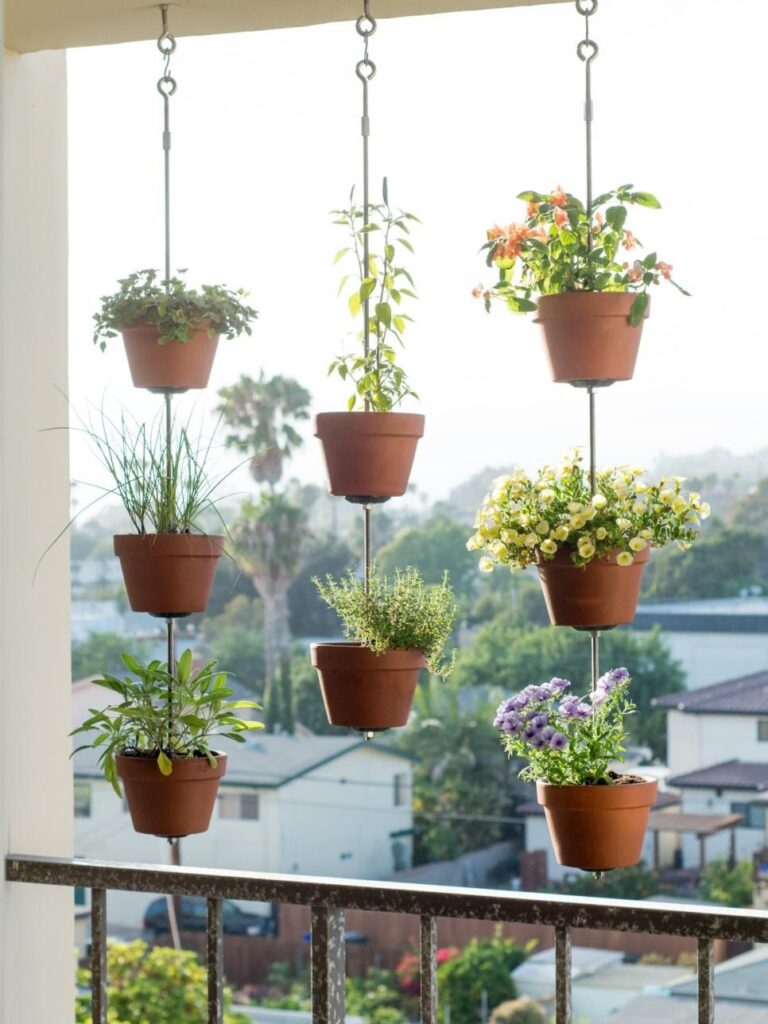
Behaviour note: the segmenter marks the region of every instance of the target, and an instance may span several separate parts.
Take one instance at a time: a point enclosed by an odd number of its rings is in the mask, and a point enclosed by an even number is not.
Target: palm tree
[[[288,609],[288,590],[300,566],[302,540],[306,532],[304,511],[277,489],[289,457],[304,441],[295,424],[309,418],[310,393],[295,380],[281,376],[266,378],[262,370],[257,381],[243,374],[233,386],[219,390],[222,403],[217,410],[230,430],[225,439],[225,445],[250,454],[250,471],[256,483],[268,485],[257,501],[246,500],[231,532],[236,548],[232,555],[243,572],[250,577],[263,602],[265,642],[265,675],[268,688],[277,685],[290,657],[291,640]]]
[[[272,493],[283,476],[284,465],[295,449],[301,446],[303,439],[294,424],[309,419],[310,393],[295,380],[278,375],[268,379],[262,370],[257,381],[244,374],[236,383],[219,391],[219,397],[223,400],[217,410],[230,430],[225,439],[226,445],[251,454],[250,471],[257,483],[266,483]]]

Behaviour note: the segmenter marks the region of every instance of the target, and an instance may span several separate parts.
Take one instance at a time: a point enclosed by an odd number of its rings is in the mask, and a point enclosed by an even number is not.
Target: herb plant
[[[563,546],[570,551],[572,563],[581,567],[596,558],[612,557],[621,566],[631,565],[637,552],[675,542],[682,548],[689,547],[697,535],[700,520],[709,516],[709,506],[696,491],[682,492],[682,477],[666,477],[653,485],[643,480],[643,468],[615,467],[597,473],[595,495],[591,491],[589,474],[582,464],[581,454],[576,450],[558,470],[546,465],[532,478],[517,468],[511,475],[499,477],[477,513],[474,532],[466,546],[483,552],[479,568],[489,573],[498,563],[522,569],[540,559],[551,560]]]
[[[209,336],[220,334],[230,339],[242,334],[251,335],[251,324],[258,316],[257,311],[243,302],[248,293],[241,289],[234,291],[223,286],[202,285],[199,291],[189,287],[181,277],[172,277],[167,281],[159,277],[159,272],[153,269],[145,269],[119,280],[119,290],[112,295],[102,297],[100,310],[94,316],[94,342],[104,351],[108,339],[116,337],[121,329],[141,322],[157,326],[160,333],[158,343],[164,344],[170,341],[186,342],[190,340],[192,330],[207,326]],[[179,276],[187,271],[180,270]]]
[[[501,733],[501,742],[510,757],[519,757],[529,763],[520,771],[520,778],[529,781],[541,780],[557,786],[612,784],[616,780],[609,772],[609,762],[623,760],[625,745],[624,719],[636,710],[628,695],[630,677],[627,668],[617,668],[605,673],[598,681],[594,691],[583,698],[567,693],[572,684],[566,679],[554,678],[540,686],[532,685],[500,704],[493,724]]]
[[[364,350],[364,326],[357,334],[360,352],[336,357],[329,366],[328,374],[337,373],[343,381],[353,383],[354,389],[348,400],[350,411],[363,404],[375,411],[391,411],[407,397],[417,397],[409,384],[404,370],[397,363],[397,348],[403,348],[403,334],[411,317],[402,311],[403,298],[416,299],[412,277],[400,260],[400,249],[412,253],[409,224],[419,221],[415,215],[390,208],[385,178],[382,203],[369,205],[369,224],[364,227],[364,210],[354,202],[354,189],[350,197],[350,208],[333,211],[334,222],[346,228],[351,243],[336,253],[334,263],[345,259],[351,270],[342,277],[339,287],[339,295],[347,289],[348,307],[353,317],[365,318],[365,300],[369,299],[370,348],[367,355]],[[364,265],[364,237],[367,233],[370,247],[368,266]]]
[[[100,424],[84,424],[83,428],[100,460],[110,475],[114,486],[110,491],[120,498],[136,533],[189,533],[196,529],[202,533],[201,520],[204,512],[211,512],[220,519],[214,499],[214,493],[232,471],[212,479],[205,469],[213,441],[209,439],[192,437],[185,426],[172,425],[170,445],[166,444],[165,419],[159,416],[151,425],[130,420],[123,414],[118,422],[111,420],[102,410]]]
[[[135,678],[106,675],[93,681],[118,695],[120,702],[100,710],[92,709],[89,717],[71,735],[94,733],[88,742],[76,748],[73,754],[84,749],[100,749],[99,762],[105,777],[121,796],[115,758],[122,754],[155,758],[161,773],[166,776],[172,773],[174,760],[205,756],[213,767],[217,761],[210,744],[217,736],[244,743],[243,733],[263,728],[263,723],[240,718],[234,713],[241,709],[260,709],[254,701],[230,701],[233,692],[227,685],[227,674],[216,671],[217,662],[213,661],[197,672],[192,671],[192,651],[188,649],[179,657],[174,674],[170,673],[166,665],[156,660],[144,665],[129,654],[122,654],[122,661]]]
[[[325,582],[314,579],[319,595],[339,616],[343,624],[346,636],[377,653],[393,649],[419,649],[425,654],[430,671],[437,675],[447,676],[453,668],[454,656],[445,661],[444,652],[452,631],[457,610],[455,600],[446,575],[440,585],[427,588],[419,571],[409,566],[406,570],[396,570],[392,581],[372,570],[368,587],[351,572],[340,582],[327,575]]]
[[[484,300],[486,310],[490,311],[493,299],[502,300],[512,312],[536,311],[535,296],[581,291],[594,292],[630,292],[636,295],[629,317],[633,326],[640,323],[649,302],[648,289],[666,279],[685,295],[689,294],[671,278],[671,265],[658,259],[656,251],[634,260],[629,254],[643,245],[625,225],[629,206],[660,208],[659,200],[649,193],[635,190],[631,183],[595,197],[588,211],[579,199],[559,187],[551,193],[523,192],[517,197],[527,202],[527,215],[524,223],[513,223],[503,228],[497,225],[487,232],[488,240],[480,251],[487,250],[486,264],[498,268],[499,279],[491,288],[476,287],[472,295]]]

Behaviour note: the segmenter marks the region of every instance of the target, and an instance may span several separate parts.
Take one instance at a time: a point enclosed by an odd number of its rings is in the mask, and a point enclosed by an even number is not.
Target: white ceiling
[[[159,20],[158,5],[141,0],[5,0],[5,46],[11,50],[22,52],[143,40],[156,37]],[[169,18],[173,33],[179,36],[217,34],[354,20],[362,12],[362,0],[231,0],[169,0]],[[372,0],[371,13],[378,18],[513,6],[545,2],[549,0]]]

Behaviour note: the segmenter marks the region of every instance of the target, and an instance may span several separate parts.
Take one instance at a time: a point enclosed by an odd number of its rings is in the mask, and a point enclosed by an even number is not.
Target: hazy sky
[[[489,317],[469,293],[486,274],[478,252],[488,225],[520,218],[524,208],[514,197],[522,189],[583,191],[582,67],[574,52],[583,26],[571,4],[382,21],[370,47],[379,72],[371,85],[373,193],[386,173],[392,201],[422,218],[411,267],[420,295],[403,359],[428,420],[413,481],[435,498],[483,466],[554,461],[569,447],[587,441],[586,400],[582,393],[550,382],[536,325],[499,308]],[[669,287],[655,289],[635,379],[599,395],[599,461],[646,463],[662,452],[694,452],[719,444],[741,453],[766,444],[765,392],[768,367],[763,299],[766,180],[764,47],[768,32],[768,7],[763,0],[631,0],[603,0],[591,26],[601,51],[594,66],[596,190],[628,182],[660,196],[663,211],[633,211],[629,225],[694,295],[688,300]],[[353,70],[362,48],[352,23],[306,29],[180,40],[171,68],[179,87],[173,102],[173,266],[189,268],[192,281],[247,287],[260,314],[253,339],[221,343],[209,394],[186,397],[183,408],[205,410],[217,388],[258,369],[295,376],[312,391],[314,411],[343,408],[347,390],[325,370],[353,325],[343,302],[335,297],[340,269],[330,263],[345,239],[328,215],[360,180],[360,87]],[[162,62],[153,42],[69,52],[72,398],[77,409],[102,402],[150,416],[160,400],[131,388],[121,342],[103,356],[91,345],[90,315],[120,275],[162,262],[161,100],[155,88]],[[322,478],[320,449],[308,429],[306,446],[292,469],[308,481]],[[72,476],[96,480],[96,469],[75,437]]]

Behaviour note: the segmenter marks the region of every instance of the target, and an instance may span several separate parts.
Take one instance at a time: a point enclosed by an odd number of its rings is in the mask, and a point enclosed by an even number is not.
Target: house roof
[[[266,788],[278,788],[354,751],[364,748],[405,761],[414,761],[412,757],[379,743],[372,745],[357,737],[315,736],[299,736],[259,734],[242,745],[224,742],[214,744],[227,753],[229,760],[228,770],[222,784]],[[98,751],[86,750],[75,756],[75,778],[102,777],[98,764]],[[339,782],[345,782],[341,765],[339,771]]]
[[[678,775],[668,780],[670,785],[680,788],[738,789],[760,791],[768,790],[768,762],[745,762],[735,759]]]
[[[684,813],[654,812],[649,815],[648,830],[652,832],[691,832],[702,838],[734,827],[742,821],[742,814],[717,815]]]
[[[758,946],[752,950],[729,959],[715,966],[716,989],[719,1015],[721,1003],[725,1004],[728,999],[762,1004],[761,1012],[766,1020],[768,997],[768,949]],[[682,996],[695,996],[697,992],[696,980],[682,982],[670,986],[670,994]]]
[[[653,700],[654,706],[698,714],[733,714],[768,715],[768,669],[750,675],[714,684],[691,691],[669,694]]]
[[[657,624],[667,631],[678,632],[754,633],[763,634],[768,633],[768,597],[762,596],[741,597],[667,602],[641,603],[638,607],[632,628],[636,630],[650,629]]]
[[[607,1024],[647,1024],[651,1020],[657,1024],[690,1024],[695,1018],[695,1007],[689,998],[642,995],[625,1004],[605,1019]],[[765,1024],[765,1007],[739,1002],[732,1002],[721,999],[718,991],[717,1014],[718,1024]]]

